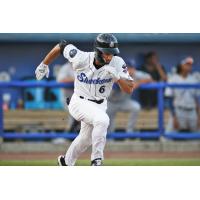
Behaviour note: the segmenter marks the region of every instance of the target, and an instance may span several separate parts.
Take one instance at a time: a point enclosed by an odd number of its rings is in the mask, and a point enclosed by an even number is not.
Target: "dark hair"
[[[181,73],[182,69],[182,64],[180,63],[178,63],[176,67],[176,73],[179,74]]]
[[[149,61],[147,60],[152,57],[157,55],[156,52],[152,51],[150,52],[148,52],[145,56],[145,61]]]

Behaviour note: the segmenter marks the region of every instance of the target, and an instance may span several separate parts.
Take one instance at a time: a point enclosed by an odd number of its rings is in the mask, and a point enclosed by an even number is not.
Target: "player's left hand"
[[[115,68],[110,66],[106,66],[105,68],[105,72],[106,70],[110,75],[111,73],[111,76],[116,80],[114,81],[118,81],[120,79],[120,75],[119,74]]]
[[[41,80],[45,75],[47,79],[49,76],[49,69],[48,65],[47,65],[43,63],[42,63],[36,68],[35,72],[37,80]]]

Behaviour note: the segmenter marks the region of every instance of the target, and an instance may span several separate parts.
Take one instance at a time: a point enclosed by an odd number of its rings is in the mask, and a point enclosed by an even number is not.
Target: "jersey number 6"
[[[105,86],[101,86],[99,90],[100,93],[104,93],[105,91]]]

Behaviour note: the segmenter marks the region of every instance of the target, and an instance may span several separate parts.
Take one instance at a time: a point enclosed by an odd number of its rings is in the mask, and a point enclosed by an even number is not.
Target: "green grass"
[[[104,160],[104,166],[200,166],[200,159],[118,159],[120,160],[114,159]],[[0,162],[0,166],[57,166],[56,160],[3,160],[1,161]],[[88,160],[79,160],[77,163],[78,166],[88,166],[90,165],[90,161]]]

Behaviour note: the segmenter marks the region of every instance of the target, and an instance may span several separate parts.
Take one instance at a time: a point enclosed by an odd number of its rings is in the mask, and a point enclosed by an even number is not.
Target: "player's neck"
[[[186,72],[182,72],[181,75],[184,79],[185,78],[188,76],[188,73]]]
[[[105,65],[100,64],[95,58],[93,64],[94,65],[96,69],[98,69],[104,66]]]

